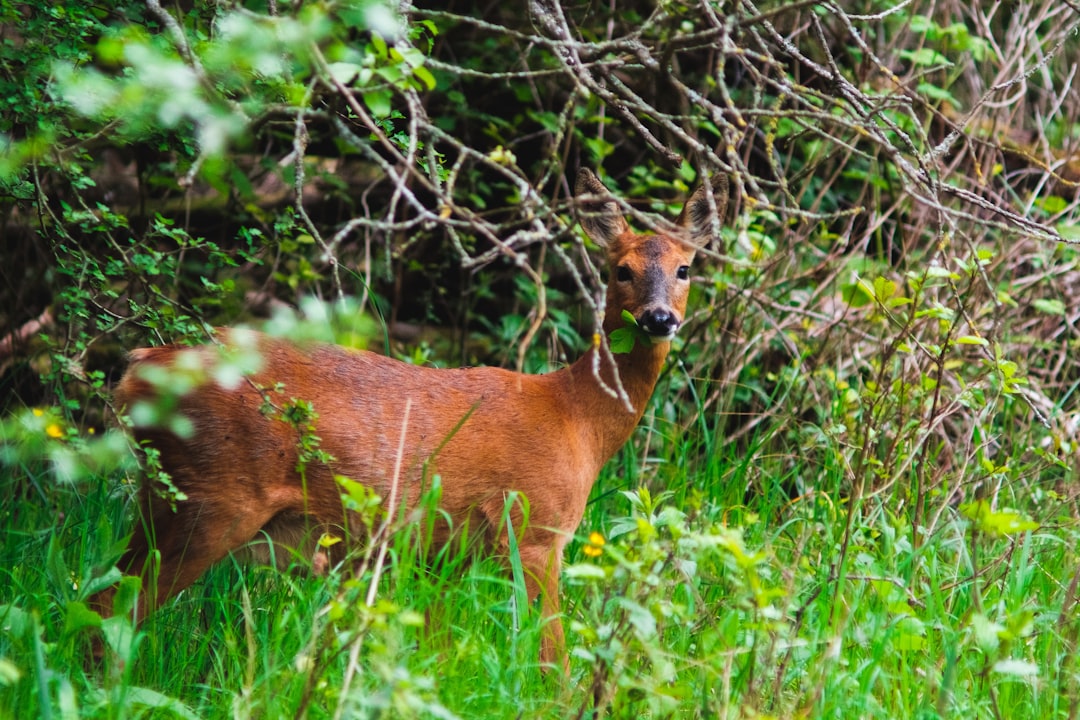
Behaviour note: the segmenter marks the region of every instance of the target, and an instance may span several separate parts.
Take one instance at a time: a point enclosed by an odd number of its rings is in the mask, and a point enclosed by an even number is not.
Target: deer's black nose
[[[649,335],[657,337],[673,337],[680,324],[679,318],[668,309],[652,309],[646,311],[638,320],[640,328]]]

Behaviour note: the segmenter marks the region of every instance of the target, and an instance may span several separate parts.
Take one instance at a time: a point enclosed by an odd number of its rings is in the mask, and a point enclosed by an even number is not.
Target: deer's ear
[[[597,244],[605,247],[630,228],[614,200],[610,199],[610,194],[594,173],[590,170],[583,168],[577,173],[575,193],[578,204],[578,213],[581,226],[592,240]]]
[[[721,224],[725,221],[729,197],[729,180],[725,173],[720,172],[714,175],[711,182],[712,195],[715,206],[715,214],[710,206],[708,185],[702,184],[687,201],[677,221],[687,232],[686,240],[696,247],[704,247],[714,238],[714,219],[718,219]]]

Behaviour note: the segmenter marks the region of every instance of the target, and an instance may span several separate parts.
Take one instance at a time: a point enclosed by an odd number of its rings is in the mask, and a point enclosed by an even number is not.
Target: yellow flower
[[[323,533],[318,541],[318,545],[322,548],[329,548],[338,543],[342,542],[342,538],[328,533]]]
[[[588,544],[582,549],[585,555],[592,558],[599,557],[602,553],[602,549],[605,542],[603,535],[598,532],[594,531],[589,535]]]
[[[57,423],[53,422],[46,426],[45,431],[48,436],[57,439],[63,437],[63,432],[61,428]]]
[[[37,408],[33,408],[32,412],[35,417],[41,417],[44,413],[43,409]]]

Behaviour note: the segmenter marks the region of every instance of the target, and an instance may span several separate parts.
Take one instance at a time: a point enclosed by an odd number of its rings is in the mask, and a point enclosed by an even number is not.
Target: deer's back
[[[439,369],[420,367],[368,352],[321,344],[303,349],[279,339],[255,335],[260,368],[232,385],[214,378],[221,358],[216,346],[151,348],[133,352],[132,364],[114,393],[119,405],[132,408],[137,401],[151,401],[162,393],[146,380],[146,367],[189,367],[194,356],[207,371],[205,381],[178,399],[178,412],[190,422],[192,433],[182,437],[162,428],[136,428],[136,435],[160,450],[162,464],[179,489],[216,492],[232,483],[245,483],[274,503],[285,493],[303,492],[308,512],[329,520],[341,518],[340,489],[332,476],[341,474],[370,486],[386,500],[397,476],[397,497],[411,506],[438,475],[441,486],[441,508],[461,520],[478,511],[487,518],[500,513],[509,490],[527,495],[533,514],[549,526],[571,529],[579,522],[589,489],[604,459],[595,457],[564,390],[562,372],[541,376],[524,375],[495,368]],[[327,453],[333,458],[327,465],[315,459],[298,472],[301,445]],[[315,416],[309,421],[295,411],[299,401],[309,404]]]

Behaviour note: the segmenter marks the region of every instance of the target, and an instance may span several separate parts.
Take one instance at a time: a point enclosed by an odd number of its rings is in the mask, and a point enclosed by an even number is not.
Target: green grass
[[[918,492],[913,483],[856,493],[841,445],[801,453],[783,445],[780,435],[755,437],[737,449],[703,432],[677,433],[658,421],[610,464],[599,480],[576,541],[568,547],[562,597],[572,656],[570,681],[539,668],[540,613],[520,606],[508,562],[451,552],[438,564],[419,563],[414,531],[394,536],[372,606],[366,603],[373,574],[285,572],[226,561],[134,631],[124,620],[113,621],[114,660],[105,669],[87,661],[93,629],[79,609],[92,575],[114,560],[125,521],[125,491],[115,473],[63,484],[31,459],[8,467],[0,509],[5,528],[0,553],[3,630],[0,642],[0,718],[261,717],[385,717],[544,718],[589,717],[595,710],[614,717],[1041,718],[1074,716],[1077,697],[1077,525],[1067,504],[1052,492],[998,493],[999,508],[981,514],[940,487],[924,494],[919,525],[912,522]],[[591,531],[604,535],[603,552],[595,558],[584,553]],[[1005,501],[1024,506],[1029,516],[1004,512]],[[966,504],[976,491],[962,488]]]

